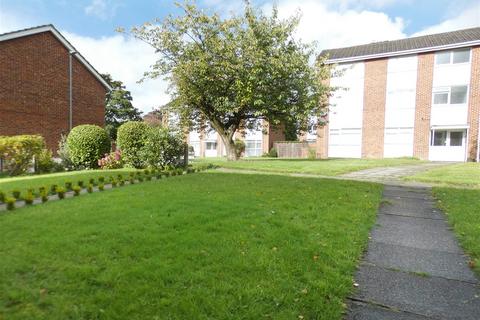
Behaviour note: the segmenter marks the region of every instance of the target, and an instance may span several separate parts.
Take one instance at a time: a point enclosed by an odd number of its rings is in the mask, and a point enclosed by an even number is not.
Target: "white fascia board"
[[[7,33],[3,35],[0,35],[0,42],[13,39],[45,32],[50,32],[68,49],[69,53],[74,55],[97,79],[109,90],[113,90],[113,88],[104,80],[100,74],[73,46],[53,25],[46,25],[35,28],[23,30],[15,32]]]
[[[447,130],[464,129],[469,129],[469,125],[432,125],[431,128],[433,130]]]
[[[342,58],[334,59],[327,59],[325,63],[328,64],[334,64],[350,62],[361,61],[382,58],[399,56],[430,52],[468,47],[473,46],[480,45],[480,40],[466,42],[439,46],[431,47],[415,49],[401,51],[382,53],[367,55],[351,57]]]

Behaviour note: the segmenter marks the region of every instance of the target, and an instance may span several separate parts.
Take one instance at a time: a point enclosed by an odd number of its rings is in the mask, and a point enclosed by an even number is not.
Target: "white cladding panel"
[[[363,108],[364,80],[364,62],[337,66],[336,71],[341,70],[342,74],[339,76],[331,78],[331,85],[339,88],[330,99],[329,124],[329,136],[328,157],[360,158],[361,157]]]
[[[433,87],[439,87],[455,85],[462,85],[469,84],[471,75],[470,73],[471,67],[470,63],[461,63],[459,64],[435,65],[434,70]]]
[[[388,60],[386,104],[385,115],[384,152],[384,157],[392,157],[413,156],[413,132],[415,116],[416,90],[417,68],[417,56],[408,56],[410,57],[391,58]]]

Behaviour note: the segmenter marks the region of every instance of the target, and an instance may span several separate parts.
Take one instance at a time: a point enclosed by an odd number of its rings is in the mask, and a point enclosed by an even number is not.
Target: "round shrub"
[[[130,167],[139,168],[143,168],[143,160],[141,156],[140,157],[140,152],[143,148],[149,136],[150,130],[151,132],[151,128],[146,122],[129,121],[120,126],[117,132],[117,147],[121,150],[124,163]]]
[[[103,156],[110,151],[111,146],[110,139],[106,131],[101,127],[94,125],[80,125],[71,130],[67,138],[67,145],[70,158],[74,166],[79,167],[96,168],[98,165],[98,160]]]

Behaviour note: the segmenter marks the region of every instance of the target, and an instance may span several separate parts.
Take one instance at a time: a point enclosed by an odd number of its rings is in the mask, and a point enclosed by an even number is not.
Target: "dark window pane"
[[[462,104],[466,103],[467,97],[467,86],[452,86],[451,89],[451,104]]]
[[[463,132],[459,131],[454,131],[456,132],[450,132],[450,146],[462,146],[463,142]]]
[[[447,131],[435,131],[434,134],[433,145],[436,146],[446,146]]]

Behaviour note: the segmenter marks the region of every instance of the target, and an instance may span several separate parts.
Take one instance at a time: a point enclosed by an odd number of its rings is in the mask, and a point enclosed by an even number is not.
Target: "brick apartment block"
[[[105,105],[105,94],[110,88],[100,75],[52,25],[47,25],[0,35],[0,135],[40,134],[45,138],[48,148],[55,151],[62,134],[67,134],[72,126],[83,124],[95,124],[104,127]],[[70,106],[72,115],[70,119]]]
[[[342,88],[330,98],[329,122],[327,126],[319,127],[317,131],[317,157],[381,158],[388,157],[416,157],[422,159],[438,161],[478,161],[479,154],[480,88],[480,27],[444,33],[335,49],[325,50],[320,54],[328,57],[327,64],[331,64],[335,71],[340,71],[340,76],[331,77],[330,85]]]

